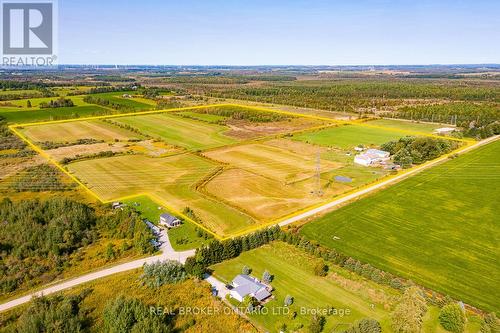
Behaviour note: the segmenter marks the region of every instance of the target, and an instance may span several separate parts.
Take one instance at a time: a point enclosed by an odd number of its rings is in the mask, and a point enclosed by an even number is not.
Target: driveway
[[[204,280],[208,282],[211,286],[217,290],[217,295],[224,300],[225,300],[226,296],[230,293],[229,289],[227,289],[225,284],[211,275],[205,275]]]

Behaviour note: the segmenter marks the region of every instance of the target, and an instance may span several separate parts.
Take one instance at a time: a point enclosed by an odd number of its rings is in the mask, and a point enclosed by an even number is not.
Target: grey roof
[[[268,290],[264,288],[255,293],[254,297],[259,301],[261,301],[271,296],[271,294]]]
[[[169,214],[165,213],[164,213],[160,215],[160,218],[166,221],[167,223],[171,223],[179,219]]]
[[[238,275],[232,280],[233,285],[237,284],[238,285],[243,285],[251,283],[255,283],[255,280],[251,277],[247,275],[241,274],[239,275]]]
[[[266,289],[266,285],[259,282],[255,279],[247,275],[241,274],[237,276],[232,281],[233,285],[237,285],[238,286],[231,290],[238,293],[242,298],[250,294],[254,294],[254,295],[259,301],[265,299],[271,295]],[[256,296],[259,295],[259,297]]]
[[[250,284],[246,284],[248,285],[241,285],[231,290],[236,293],[237,293],[243,298],[248,295],[255,292],[257,290],[254,290],[254,286]]]
[[[365,152],[368,154],[385,155],[389,154],[389,152],[377,149],[369,149]]]

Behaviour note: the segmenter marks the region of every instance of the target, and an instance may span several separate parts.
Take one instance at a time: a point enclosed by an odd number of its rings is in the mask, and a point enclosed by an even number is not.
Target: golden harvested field
[[[282,182],[294,182],[306,179],[315,176],[316,160],[314,156],[301,155],[279,148],[264,144],[255,143],[224,148],[212,151],[205,152],[204,155],[211,159],[219,161],[239,168],[248,170],[257,174]],[[340,167],[337,163],[326,161],[321,164],[321,171],[325,172]]]
[[[142,192],[160,190],[168,185],[176,184],[180,186],[194,183],[215,168],[212,163],[192,155],[180,155],[162,158],[151,158],[141,155],[130,155],[96,159],[82,161],[70,164],[67,168],[88,184],[89,188],[105,200],[109,200]]]
[[[287,133],[294,132],[326,125],[326,122],[319,120],[295,117],[287,120],[271,122],[269,123],[255,123],[243,120],[229,120],[226,124],[230,129],[225,135],[241,139],[249,139]]]
[[[217,197],[221,201],[225,201],[232,205],[236,206],[259,220],[267,221],[276,219],[299,210],[318,203],[321,199],[314,193],[315,187],[315,179],[311,179],[305,180],[299,184],[288,185],[281,182],[258,175],[242,169],[229,169],[214,178],[206,185],[205,190],[212,195]],[[332,189],[326,189],[325,195],[331,195]]]
[[[255,222],[252,218],[225,204],[207,197],[196,190],[196,184],[217,170],[217,164],[198,156],[189,154],[184,154],[161,158],[153,158],[142,155],[130,155],[88,160],[68,164],[68,169],[101,198],[105,200],[116,200],[121,197],[135,195],[146,192],[161,200],[167,207],[171,207],[177,211],[182,211],[187,207],[191,208],[201,223],[213,231],[223,236],[240,231],[253,225]]]
[[[108,141],[136,139],[142,139],[141,135],[132,132],[103,122],[98,120],[94,120],[90,121],[84,121],[60,123],[46,124],[26,127],[21,131],[34,142],[43,142],[47,141],[54,142],[73,142],[79,139],[92,139]]]

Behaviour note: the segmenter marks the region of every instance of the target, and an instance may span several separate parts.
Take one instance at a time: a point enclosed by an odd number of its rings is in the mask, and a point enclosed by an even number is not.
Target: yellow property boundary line
[[[432,134],[415,131],[391,128],[352,121],[341,121],[325,117],[318,116],[271,109],[263,107],[235,104],[210,104],[204,105],[176,108],[161,110],[157,110],[134,112],[58,120],[37,122],[9,125],[9,129],[35,151],[73,180],[89,194],[103,204],[119,201],[128,200],[142,196],[146,196],[155,202],[161,205],[173,214],[179,216],[195,225],[219,240],[225,240],[244,235],[279,223],[285,220],[299,215],[332,202],[336,201],[353,193],[411,171],[413,168],[408,169],[401,171],[394,175],[384,177],[374,182],[369,183],[323,202],[302,209],[270,222],[264,223],[230,235],[225,237],[220,236],[201,224],[182,213],[172,208],[166,201],[155,194],[149,193],[142,193],[109,200],[102,199],[63,166],[42,149],[36,145],[17,129],[41,125],[54,124],[93,120],[145,115],[202,109],[220,107],[239,107],[262,112],[270,112],[285,115],[306,118],[334,123],[338,125],[351,125],[379,129],[411,135],[423,136],[457,141],[465,143],[465,145],[454,151],[440,157],[453,155],[467,148],[476,142],[475,140],[445,137]],[[420,168],[433,161],[428,161],[418,166]]]

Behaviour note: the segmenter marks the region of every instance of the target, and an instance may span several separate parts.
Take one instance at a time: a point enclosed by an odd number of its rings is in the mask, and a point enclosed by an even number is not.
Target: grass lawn
[[[499,312],[500,286],[500,260],[498,212],[498,199],[500,195],[500,143],[497,141],[423,172],[364,199],[355,202],[304,226],[301,231],[307,237],[375,266],[409,278],[421,284],[486,310]],[[335,241],[334,236],[341,238]]]
[[[313,274],[313,266],[320,260],[292,246],[282,242],[275,242],[257,249],[245,252],[236,258],[213,266],[215,276],[225,282],[230,282],[242,269],[246,265],[252,269],[252,275],[261,278],[263,273],[266,269],[275,277],[271,284],[275,290],[272,293],[275,298],[264,306],[269,310],[269,314],[252,314],[251,319],[275,333],[277,323],[286,323],[291,331],[300,324],[307,326],[312,314],[305,314],[303,310],[318,309],[329,309],[333,307],[339,310],[350,311],[350,315],[332,315],[326,317],[327,321],[324,332],[330,332],[338,323],[351,323],[362,318],[370,318],[377,319],[387,330],[389,323],[389,314],[384,308],[384,303],[388,301],[390,295],[394,295],[394,291],[380,287],[368,282],[359,283],[357,291],[344,289],[339,281],[346,281],[337,275],[349,274],[339,268],[331,267],[332,271],[327,277],[320,277]],[[284,299],[288,294],[294,298],[294,302],[290,308],[290,312],[297,311],[297,317],[292,320],[286,314],[278,313],[279,308],[283,306]],[[380,298],[380,303],[368,298],[366,291],[374,287],[378,292],[389,295]]]
[[[189,221],[183,221],[183,224],[179,227],[169,230],[168,234],[172,247],[177,251],[182,251],[196,248],[207,242],[209,240],[197,235],[198,227]],[[156,224],[159,222],[159,216],[163,213],[169,213],[168,210],[147,196],[139,196],[132,199],[125,200],[124,202],[141,213],[141,216]]]
[[[435,129],[439,128],[444,127],[444,125],[423,123],[417,122],[399,120],[385,119],[380,119],[366,122],[366,124],[390,128],[394,128],[398,129],[418,132],[432,134]]]
[[[316,131],[306,132],[294,135],[292,139],[322,146],[335,147],[345,149],[351,149],[360,144],[367,146],[379,146],[384,143],[389,141],[398,139],[404,135],[404,134],[388,130],[352,125],[346,125],[344,126],[332,127],[325,129]]]
[[[114,121],[132,126],[145,133],[154,137],[158,137],[170,144],[190,150],[196,150],[217,147],[238,142],[236,140],[224,135],[228,128],[224,126],[183,118],[182,117],[168,114],[154,114],[150,115],[144,115],[116,118]]]
[[[130,155],[81,161],[69,164],[67,168],[103,199],[108,200],[116,200],[125,196],[144,193],[151,193],[168,207],[181,212],[187,207],[191,208],[206,227],[221,235],[240,231],[254,225],[254,220],[231,207],[207,197],[196,190],[195,185],[216,170],[217,165],[210,161],[195,155],[184,154],[161,158],[153,158],[141,155]]]

